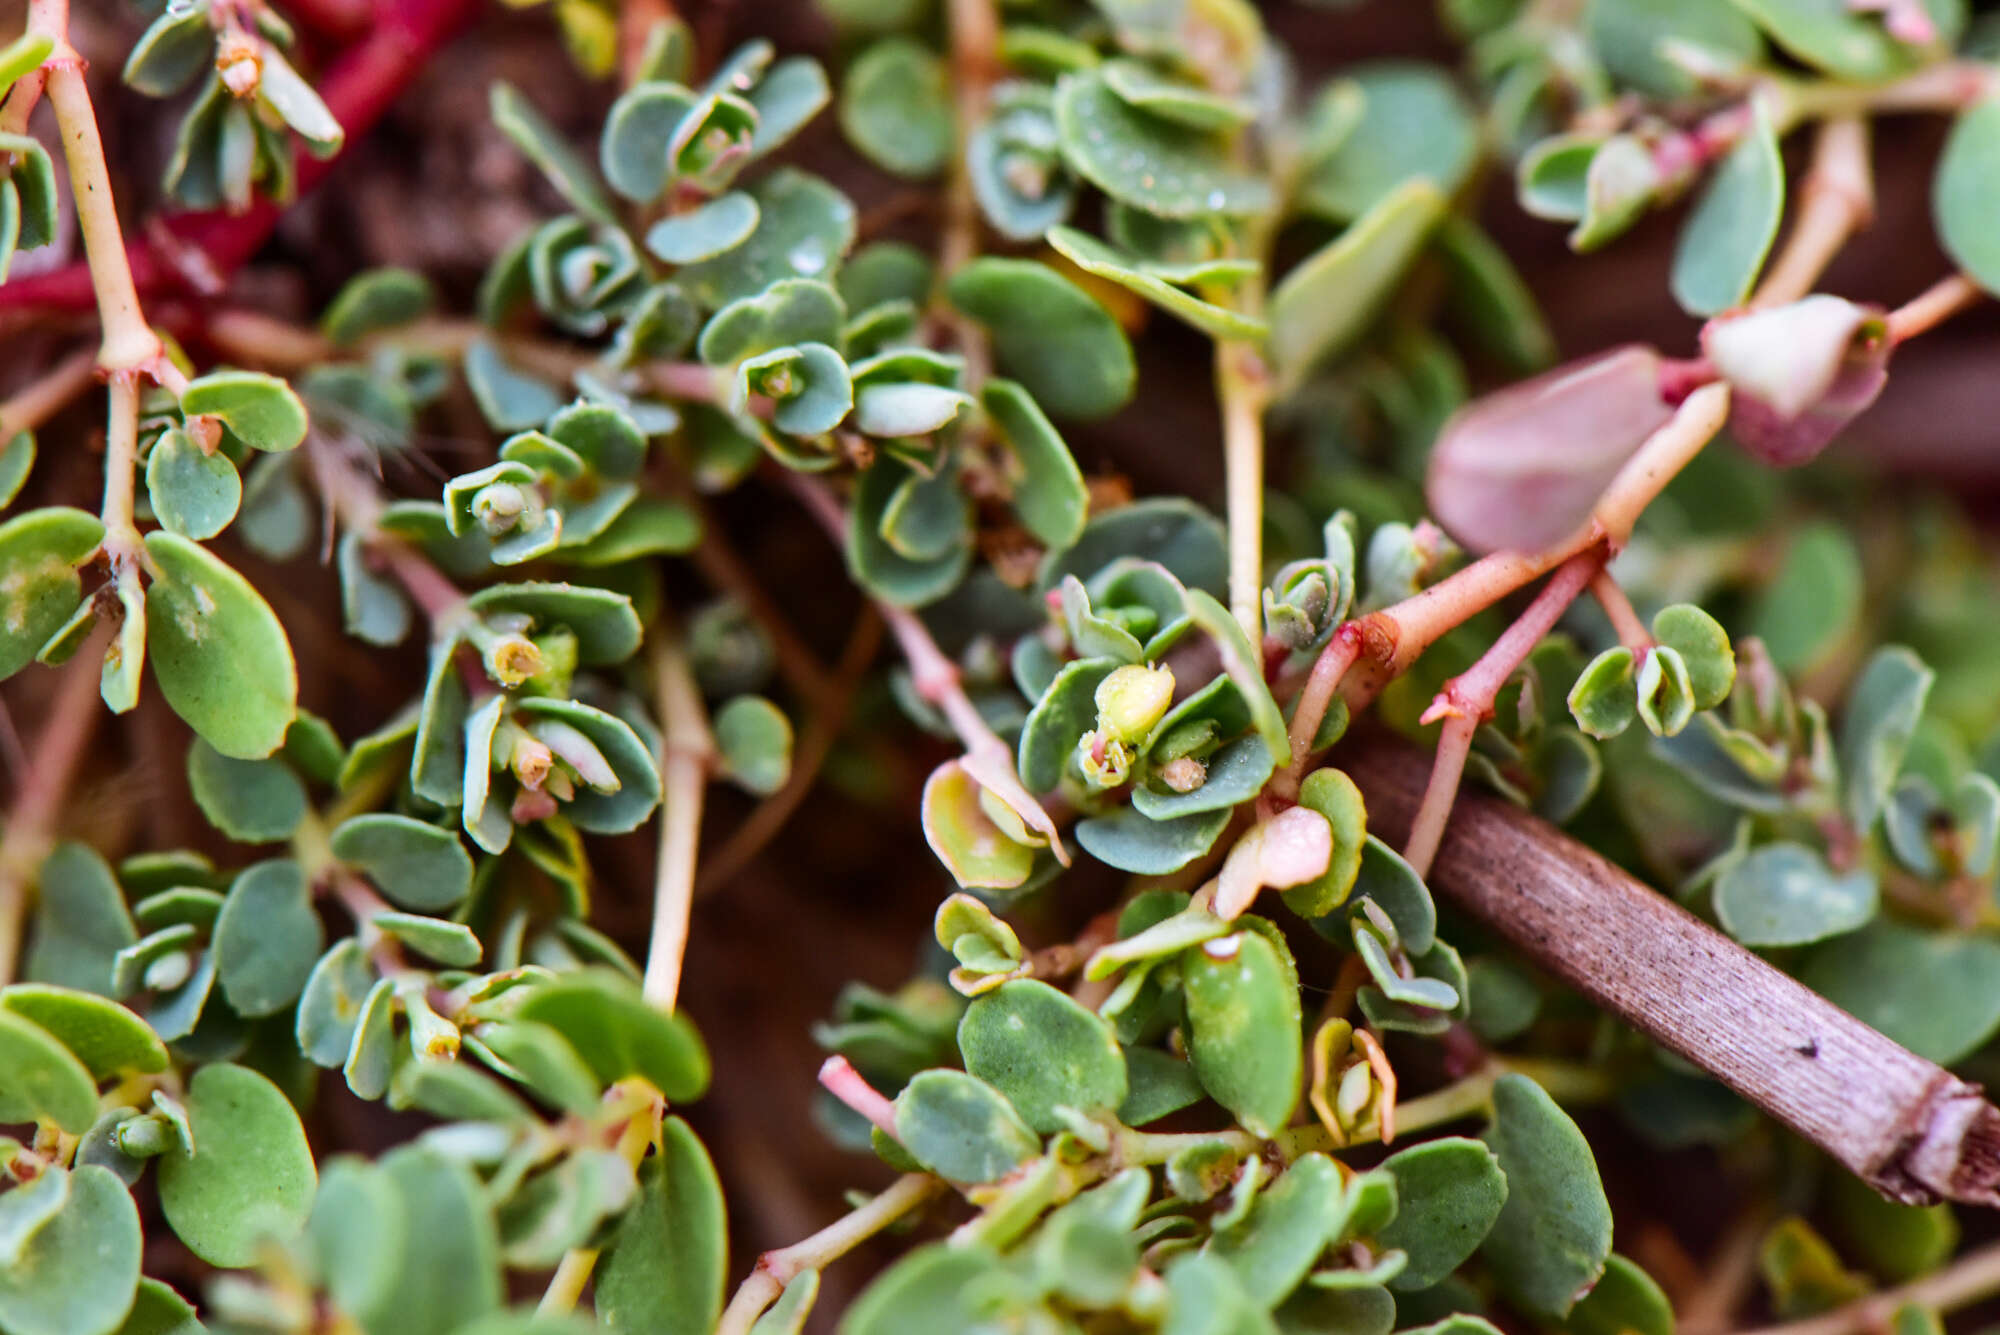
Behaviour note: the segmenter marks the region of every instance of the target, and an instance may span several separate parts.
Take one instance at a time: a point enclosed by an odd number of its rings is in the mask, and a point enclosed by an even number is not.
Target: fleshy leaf
[[[1000,367],[1028,390],[1042,407],[1054,416],[1094,419],[1115,411],[1131,398],[1137,373],[1129,341],[1114,319],[1095,299],[1047,266],[1033,261],[981,256],[959,269],[947,282],[950,302],[991,331]]]
[[[1612,1220],[1589,1143],[1575,1124],[1537,1083],[1520,1074],[1507,1074],[1494,1087],[1494,1119],[1484,1138],[1497,1156],[1507,1184],[1507,1197],[1498,1220],[1480,1247],[1509,1298],[1523,1309],[1550,1318],[1563,1317],[1603,1274],[1610,1253]]]
[[[1245,930],[1191,947],[1181,956],[1188,1020],[1187,1046],[1196,1071],[1208,1092],[1256,1136],[1269,1136],[1282,1126],[1299,1100],[1303,1077],[1300,1003],[1294,973],[1273,942],[1257,931]],[[1248,1033],[1260,1036],[1254,1044],[1244,1040]]]
[[[197,544],[169,532],[148,533],[145,548],[158,574],[146,589],[147,640],[155,676],[168,704],[223,756],[244,759],[267,757],[281,745],[296,709],[297,678],[290,644],[269,605],[248,581]]]
[[[967,1071],[1000,1091],[1033,1129],[1047,1135],[1068,1124],[1056,1111],[1058,1105],[1088,1115],[1115,1110],[1127,1096],[1125,1060],[1107,1023],[1050,985],[1033,979],[1015,979],[971,1001],[959,1026],[958,1041]]]
[[[1777,139],[1767,113],[1758,105],[1746,132],[1715,170],[1701,198],[1683,228],[1676,247],[1671,278],[1672,293],[1683,308],[1693,315],[1709,316],[1740,304],[1749,294],[1777,232],[1784,205],[1785,179]]]
[[[721,1313],[727,1270],[727,1223],[721,1185],[707,1152],[683,1120],[672,1116],[661,1127],[660,1153],[641,1166],[639,1200],[619,1221],[606,1246],[595,1287],[597,1316],[611,1332],[644,1332],[648,1335],[707,1335]]]
[[[178,1237],[198,1256],[214,1265],[233,1267],[252,1264],[266,1239],[288,1240],[302,1229],[311,1207],[318,1175],[299,1118],[281,1091],[264,1076],[238,1065],[215,1063],[196,1070],[185,1100],[194,1143],[192,1154],[164,1154],[158,1167],[161,1208]]]

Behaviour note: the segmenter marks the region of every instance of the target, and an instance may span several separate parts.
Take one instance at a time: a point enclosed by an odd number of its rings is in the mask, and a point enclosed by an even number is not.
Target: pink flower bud
[[[1850,421],[1873,403],[1885,382],[1890,347],[1880,309],[1825,295],[1813,295],[1785,306],[1712,319],[1702,333],[1702,350],[1718,374],[1733,387],[1730,432],[1747,451],[1766,463],[1782,467],[1801,465],[1817,456]]]

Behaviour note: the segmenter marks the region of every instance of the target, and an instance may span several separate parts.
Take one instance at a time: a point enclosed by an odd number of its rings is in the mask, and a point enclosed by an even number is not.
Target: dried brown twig
[[[1911,1204],[1945,1200],[2000,1206],[2000,1113],[1975,1086],[1907,1050],[1739,946],[1579,842],[1495,797],[1462,798],[1438,851],[1431,880],[1435,889],[1511,941],[1539,966],[1704,1070],[1829,1154],[1886,1196]],[[1371,828],[1404,831],[1419,808],[1430,767],[1429,756],[1378,731],[1364,729],[1340,756],[1367,799]]]

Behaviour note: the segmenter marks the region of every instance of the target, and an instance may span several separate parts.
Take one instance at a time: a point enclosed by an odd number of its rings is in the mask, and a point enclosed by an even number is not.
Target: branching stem
[[[943,1192],[945,1183],[928,1173],[905,1174],[883,1192],[824,1229],[793,1245],[762,1254],[753,1273],[744,1281],[725,1310],[715,1335],[745,1335],[760,1314],[778,1298],[787,1284],[804,1271],[822,1269]]]
[[[918,694],[942,713],[966,751],[962,763],[972,777],[1018,815],[1031,828],[1046,837],[1058,861],[1067,867],[1071,861],[1055,821],[1019,779],[1011,749],[999,738],[966,694],[957,665],[942,651],[921,619],[908,609],[877,598],[875,606],[902,650]],[[838,545],[844,545],[848,518],[822,483],[791,470],[782,472],[787,485]]]
[[[1301,692],[1292,720],[1293,760],[1290,769],[1273,781],[1273,792],[1292,797],[1310,762],[1310,740],[1315,737],[1337,688],[1357,710],[1408,668],[1439,637],[1567,560],[1602,545],[1612,555],[1626,543],[1641,512],[1719,431],[1729,415],[1729,388],[1715,381],[1692,390],[1666,423],[1645,440],[1602,494],[1589,517],[1565,540],[1538,553],[1493,552],[1394,606],[1342,626],[1320,653]]]
[[[1603,567],[1603,556],[1595,548],[1571,558],[1555,574],[1522,614],[1466,672],[1448,682],[1425,714],[1423,722],[1445,719],[1428,786],[1412,824],[1404,856],[1420,877],[1428,873],[1456,797],[1473,737],[1481,723],[1492,714],[1499,691]]]

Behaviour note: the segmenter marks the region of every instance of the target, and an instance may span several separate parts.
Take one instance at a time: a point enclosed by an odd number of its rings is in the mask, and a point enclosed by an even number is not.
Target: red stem
[[[345,50],[328,67],[316,86],[344,130],[350,147],[370,130],[436,51],[474,12],[478,0],[383,0],[383,9],[366,36]],[[203,269],[224,278],[252,257],[276,227],[285,207],[261,199],[240,215],[217,210],[170,214],[127,248],[137,290],[143,295],[192,286],[190,269]],[[92,309],[95,299],[87,265],[78,262],[59,270],[0,284],[0,308]],[[298,191],[313,189],[346,153],[323,161],[301,150],[295,156]],[[355,5],[322,3],[312,7],[319,13],[353,9]],[[188,251],[198,257],[191,266]]]

